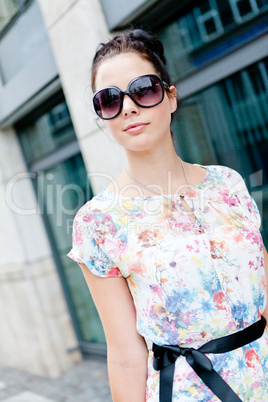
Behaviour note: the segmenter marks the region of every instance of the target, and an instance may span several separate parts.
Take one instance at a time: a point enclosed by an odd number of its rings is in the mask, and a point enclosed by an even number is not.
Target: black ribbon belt
[[[210,360],[204,353],[214,353],[216,354],[229,352],[246,345],[256,340],[262,336],[266,325],[266,319],[262,316],[260,320],[240,331],[208,342],[198,349],[190,348],[184,348],[177,345],[166,345],[160,346],[153,344],[154,359],[153,360],[153,366],[156,371],[160,370],[160,402],[172,402],[172,396],[173,380],[176,360],[180,356],[184,356],[186,360],[196,373],[203,381],[222,402],[237,402],[242,400],[237,395],[214,369]]]

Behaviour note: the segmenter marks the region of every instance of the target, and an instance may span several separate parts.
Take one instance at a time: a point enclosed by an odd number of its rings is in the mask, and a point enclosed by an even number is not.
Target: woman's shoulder
[[[85,203],[77,212],[75,216],[75,220],[81,221],[81,220],[89,222],[92,220],[94,220],[99,216],[104,215],[110,212],[113,205],[113,200],[111,196],[111,193],[106,189],[108,188],[104,188],[96,195],[90,200]]]
[[[206,169],[211,173],[219,174],[223,174],[229,176],[230,176],[233,174],[238,175],[236,174],[240,174],[237,171],[230,167],[223,165],[208,165],[194,164],[200,166]]]
[[[73,232],[81,232],[89,237],[89,236],[105,238],[116,235],[119,235],[123,229],[120,218],[121,216],[121,210],[116,197],[105,187],[101,192],[96,195],[79,209],[74,218],[73,225]]]
[[[198,165],[204,167],[207,171],[206,180],[207,180],[213,183],[217,186],[223,183],[230,185],[235,185],[241,182],[244,182],[242,177],[239,172],[230,167],[221,165]]]

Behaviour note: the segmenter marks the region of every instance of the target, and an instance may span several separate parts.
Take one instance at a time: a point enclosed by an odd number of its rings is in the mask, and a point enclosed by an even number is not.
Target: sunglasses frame
[[[103,88],[93,94],[93,106],[96,113],[102,120],[111,120],[117,117],[121,113],[123,105],[123,100],[125,95],[128,95],[131,100],[139,107],[146,108],[150,108],[156,106],[162,102],[164,98],[165,93],[165,89],[169,88],[169,85],[161,79],[158,75],[154,74],[146,74],[148,75],[143,75],[135,78],[130,81],[126,90],[127,91],[121,91],[118,87],[114,86],[111,86]],[[160,101],[150,106],[145,106],[140,104],[134,99],[129,91],[132,84],[137,80],[141,78],[145,78],[146,77],[152,77],[157,78],[161,86],[162,90],[162,95]],[[120,98],[120,106],[119,110],[115,116],[111,117],[104,117],[100,116],[96,110],[94,102],[94,100],[99,93],[107,89],[115,89],[119,92]]]

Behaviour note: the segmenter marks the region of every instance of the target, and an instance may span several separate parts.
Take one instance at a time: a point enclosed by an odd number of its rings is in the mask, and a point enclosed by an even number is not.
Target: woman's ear
[[[169,89],[168,94],[170,105],[171,113],[175,112],[177,108],[177,91],[175,86],[170,86]]]

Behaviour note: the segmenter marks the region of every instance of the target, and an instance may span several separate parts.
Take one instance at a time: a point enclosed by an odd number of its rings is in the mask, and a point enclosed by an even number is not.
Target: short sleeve
[[[73,227],[72,241],[73,245],[71,250],[68,254],[69,257],[78,263],[84,263],[94,275],[101,277],[122,277],[120,270],[106,254],[103,248],[103,239],[98,239],[97,235],[89,222],[83,220],[83,214],[81,210],[79,210],[74,220]]]
[[[244,181],[242,177],[239,173],[234,170],[230,169],[232,172],[232,195],[237,197],[243,209],[243,212],[247,218],[249,220],[255,224],[259,229],[261,226],[261,218],[259,210],[257,205],[255,201],[250,194]]]

